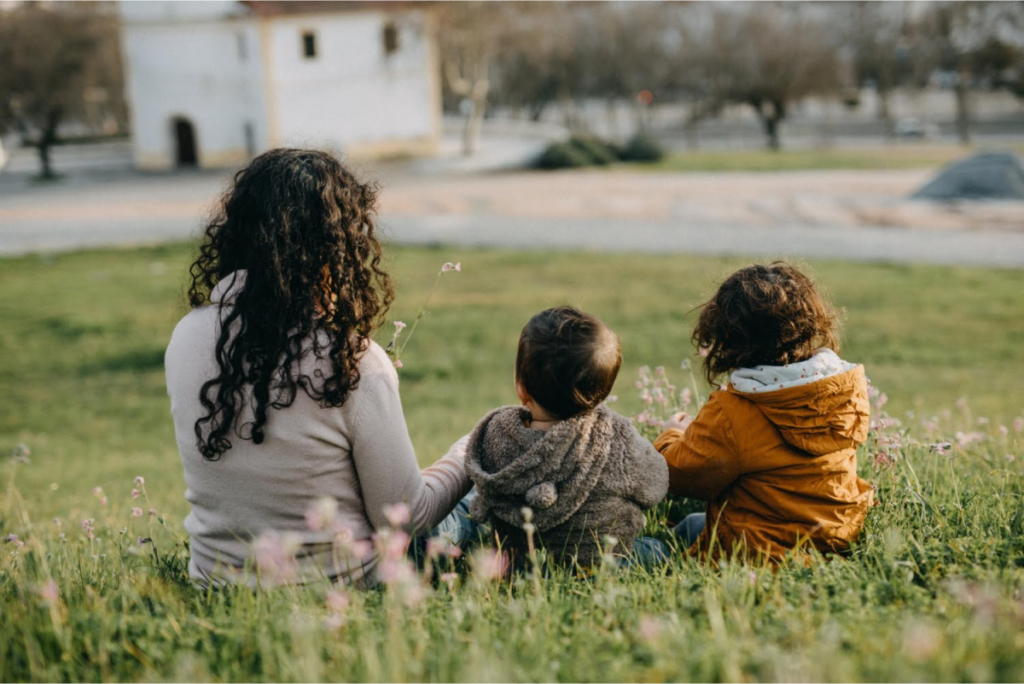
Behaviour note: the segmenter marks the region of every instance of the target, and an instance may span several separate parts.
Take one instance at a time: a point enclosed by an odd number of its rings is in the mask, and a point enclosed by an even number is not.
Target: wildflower
[[[336,500],[330,497],[321,497],[314,502],[307,510],[305,514],[305,519],[308,529],[312,531],[320,531],[329,527],[334,523],[338,513],[338,505]]]
[[[397,369],[401,369],[404,365],[402,361],[396,358],[393,362],[394,367]]]
[[[104,493],[102,487],[97,486],[92,489],[92,493],[96,498],[100,498],[104,496]]]
[[[757,577],[755,572],[754,571],[750,571],[748,577],[749,575],[749,581],[751,585],[755,585],[757,580]]]
[[[31,451],[27,445],[20,443],[12,450],[11,457],[14,462],[17,463],[27,464],[29,462],[29,458]]]
[[[133,482],[135,487],[144,487],[145,483],[145,478],[141,475],[135,477]]]
[[[945,456],[949,454],[953,445],[948,442],[943,442],[935,444],[929,446],[930,450],[936,453],[940,456]]]
[[[681,407],[684,408],[688,407],[692,402],[692,391],[688,388],[684,388],[680,393],[679,398]]]
[[[404,502],[391,505],[386,505],[383,510],[384,515],[387,519],[390,525],[395,528],[401,527],[409,523],[411,518],[408,506]]]
[[[138,507],[133,507],[131,511],[132,517],[137,518],[141,518],[144,513],[143,509]]]
[[[405,557],[400,558],[386,559],[382,560],[377,570],[378,579],[383,583],[388,586],[405,584],[411,582],[415,579],[415,572],[411,563]]]
[[[1002,424],[998,426],[998,431],[1001,436],[1007,436],[1009,432],[1009,428],[1005,425]]]
[[[662,632],[662,626],[659,620],[650,616],[645,615],[639,619],[637,631],[639,636],[645,641],[652,641],[658,638]]]
[[[986,425],[990,422],[989,418],[985,417],[979,417],[977,420],[977,424],[980,426]]]
[[[608,404],[612,404],[617,403],[619,399],[617,395],[612,394],[607,397],[605,401]]]
[[[137,489],[132,489],[131,492],[131,497],[133,500],[138,498],[140,496],[141,492]]]
[[[16,534],[10,534],[3,540],[7,543],[13,544],[16,548],[20,548],[24,546],[24,542],[20,541]]]
[[[1013,422],[1013,427],[1014,431],[1019,432],[1024,431],[1024,417],[1017,417]]]
[[[151,538],[147,537],[138,536],[136,540],[136,544],[139,548],[143,545],[152,541]]]
[[[461,548],[455,545],[451,545],[446,548],[445,553],[446,556],[451,559],[457,559],[462,556],[462,552]]]
[[[1009,454],[1005,455],[1005,459],[1008,463],[1016,461],[1015,460],[1015,455]]]
[[[449,545],[448,541],[440,537],[433,537],[428,539],[426,545],[426,557],[428,561],[434,560],[446,554],[446,550]]]
[[[333,589],[327,593],[325,601],[326,607],[333,613],[344,613],[348,608],[350,603],[350,599],[347,593],[337,589]]]
[[[94,519],[84,519],[81,524],[83,530],[87,536],[90,540],[94,539]]]
[[[59,599],[59,588],[56,582],[51,578],[37,588],[37,592],[44,604],[56,604]]]
[[[452,271],[461,272],[461,262],[456,263],[446,262],[442,267],[441,272],[443,273]]]
[[[402,531],[390,531],[381,537],[382,547],[382,554],[385,559],[396,560],[404,557],[408,549],[410,539],[409,535]]]
[[[913,660],[919,662],[925,661],[937,653],[940,647],[941,635],[934,627],[920,623],[916,623],[904,632],[904,652]]]
[[[454,591],[455,584],[458,578],[458,574],[454,572],[445,572],[447,573],[442,573],[439,577],[440,580],[445,583],[450,591]]]
[[[481,549],[472,555],[472,564],[474,571],[474,577],[484,582],[496,581],[502,579],[508,570],[509,566],[509,560],[505,553],[495,549]]]
[[[106,496],[104,496],[100,498],[99,502],[101,506],[106,507],[108,504],[108,500]]]
[[[257,568],[271,579],[285,581],[294,577],[296,570],[295,555],[301,545],[298,536],[291,534],[281,534],[272,530],[260,534],[254,541],[253,550],[254,557]]]
[[[407,324],[401,321],[395,321],[394,324],[396,334],[401,333],[407,326]]]
[[[958,444],[961,448],[964,448],[975,442],[979,442],[984,440],[984,434],[977,432],[969,432],[965,433],[958,430],[954,435],[957,440]]]
[[[159,515],[158,511],[154,508],[150,508],[149,511],[149,515],[152,516],[157,516]]]

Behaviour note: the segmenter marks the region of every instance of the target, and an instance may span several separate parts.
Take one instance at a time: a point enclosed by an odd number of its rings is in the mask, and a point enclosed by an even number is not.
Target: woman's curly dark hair
[[[837,312],[828,300],[819,294],[810,278],[788,263],[777,261],[767,265],[755,265],[738,270],[726,279],[712,298],[702,306],[700,316],[691,340],[702,353],[704,376],[712,386],[720,376],[736,369],[765,365],[782,365],[804,361],[812,356],[815,350],[826,346],[837,352],[840,348]]]
[[[205,238],[190,272],[189,302],[193,308],[207,305],[214,286],[237,271],[245,271],[244,284],[230,306],[221,303],[221,327],[214,351],[220,374],[202,385],[199,400],[207,413],[194,424],[199,450],[208,460],[216,460],[231,447],[229,432],[260,445],[265,438],[268,410],[291,406],[299,388],[323,407],[340,407],[360,381],[359,358],[372,332],[380,325],[394,298],[393,282],[381,266],[382,248],[375,233],[374,215],[378,189],[360,182],[333,155],[315,150],[274,149],[259,156],[237,174],[205,231]],[[298,360],[310,352],[330,362],[330,371],[316,370],[311,377],[298,371]],[[253,412],[253,422],[235,426],[247,400]]]

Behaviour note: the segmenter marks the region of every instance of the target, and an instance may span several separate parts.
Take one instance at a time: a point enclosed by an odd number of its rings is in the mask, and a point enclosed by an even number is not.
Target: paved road
[[[428,174],[377,168],[375,175],[385,181],[381,225],[397,244],[444,244],[532,249],[596,250],[794,257],[1024,268],[1024,203],[985,206],[978,209],[904,202],[901,198],[926,178],[927,172],[847,172],[767,174],[658,174],[623,172],[591,172],[556,174]],[[211,206],[228,181],[225,175],[212,173],[149,175],[112,171],[105,175],[76,176],[56,186],[0,183],[0,255],[159,243],[194,238]]]

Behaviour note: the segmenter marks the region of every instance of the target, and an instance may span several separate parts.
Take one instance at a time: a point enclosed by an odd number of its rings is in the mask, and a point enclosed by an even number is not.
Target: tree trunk
[[[480,139],[486,104],[486,91],[482,97],[478,97],[474,92],[474,96],[471,100],[472,105],[469,113],[466,118],[463,133],[463,147],[462,152],[464,156],[472,156],[478,149]]]
[[[969,85],[969,73],[967,69],[963,68],[958,70],[955,90],[956,106],[956,129],[959,140],[962,145],[970,145],[970,133],[969,128],[970,124],[969,97],[968,89]]]
[[[891,113],[889,98],[890,92],[887,87],[881,87],[877,88],[878,106],[877,114],[883,125],[883,133],[884,137],[887,142],[892,142],[895,137],[895,128]]]
[[[57,176],[52,167],[50,152],[52,146],[56,141],[57,136],[56,134],[61,115],[59,109],[55,109],[50,111],[47,117],[46,123],[38,141],[37,146],[41,167],[41,178],[48,180],[56,178]]]

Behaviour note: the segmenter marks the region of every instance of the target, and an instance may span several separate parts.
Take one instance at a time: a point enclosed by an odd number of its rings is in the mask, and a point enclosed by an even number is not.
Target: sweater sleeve
[[[709,501],[714,499],[741,475],[739,457],[731,433],[731,428],[717,401],[713,397],[703,407],[696,418],[685,431],[670,428],[657,438],[654,445],[667,462],[669,471],[669,492],[676,495]]]
[[[669,482],[669,472],[664,458],[654,449],[649,441],[640,435],[630,426],[634,452],[636,458],[632,460],[633,468],[630,479],[630,485],[629,497],[634,501],[644,510],[652,508],[663,500],[668,490]]]
[[[379,529],[389,524],[383,510],[390,505],[405,503],[410,511],[410,530],[421,534],[431,529],[448,515],[471,488],[464,470],[465,448],[469,437],[463,437],[452,446],[446,455],[424,470],[420,470],[409,435],[398,391],[397,376],[392,372],[365,373],[358,389],[358,402],[350,432],[351,448],[367,516],[373,527]]]

